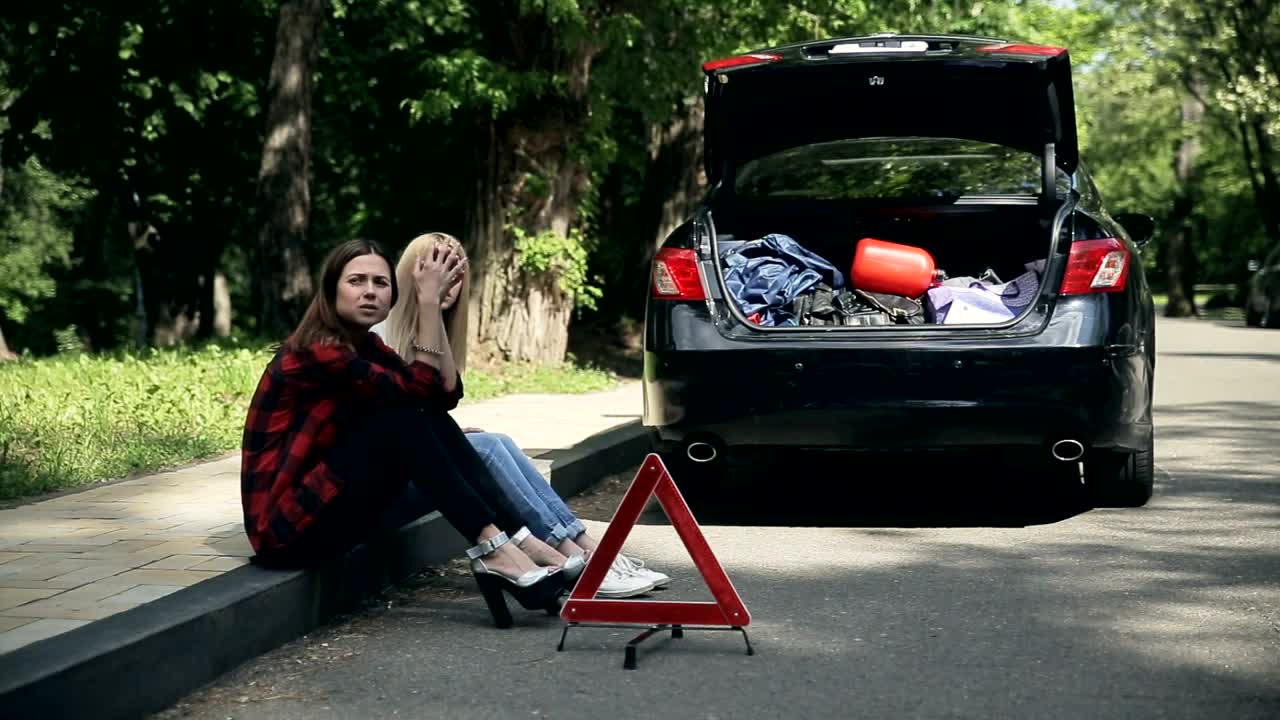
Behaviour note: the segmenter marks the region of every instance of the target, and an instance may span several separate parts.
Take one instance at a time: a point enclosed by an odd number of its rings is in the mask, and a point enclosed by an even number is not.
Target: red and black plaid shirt
[[[422,362],[407,363],[372,332],[358,348],[334,344],[314,344],[296,351],[281,349],[265,370],[249,408],[242,444],[242,499],[246,532],[255,551],[261,554],[289,549],[311,525],[320,511],[339,495],[344,484],[325,463],[326,454],[336,438],[337,418],[350,409],[404,401],[417,402],[446,411],[454,409],[464,393],[460,376],[454,391],[445,393],[438,370]]]

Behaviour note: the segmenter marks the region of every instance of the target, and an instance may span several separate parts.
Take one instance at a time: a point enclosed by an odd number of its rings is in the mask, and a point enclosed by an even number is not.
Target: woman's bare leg
[[[515,579],[527,572],[539,569],[539,565],[517,546],[513,543],[508,542],[498,548],[493,552],[481,558],[487,567]],[[495,525],[489,525],[481,530],[479,537],[474,541],[478,544],[498,535],[501,531]]]
[[[563,567],[568,559],[566,555],[530,534],[522,542],[519,547],[527,556],[540,565],[547,566]]]

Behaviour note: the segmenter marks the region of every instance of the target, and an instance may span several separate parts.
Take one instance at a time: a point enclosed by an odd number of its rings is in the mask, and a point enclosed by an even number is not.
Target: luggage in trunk
[[[750,323],[762,327],[844,326],[851,330],[892,325],[997,325],[1012,321],[1037,298],[1051,242],[1043,208],[1031,204],[953,209],[903,209],[855,213],[806,204],[715,213],[716,245],[726,292]],[[866,252],[869,247],[883,254],[877,257]],[[894,276],[895,262],[905,270]]]

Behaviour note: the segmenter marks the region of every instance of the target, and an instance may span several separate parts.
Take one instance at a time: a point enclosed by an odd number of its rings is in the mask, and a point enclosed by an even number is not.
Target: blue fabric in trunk
[[[788,235],[771,234],[762,238],[742,243],[722,253],[721,258],[724,264],[726,289],[747,316],[758,313],[760,326],[796,326],[797,321],[791,309],[793,300],[823,281],[834,290],[844,286],[844,276],[830,262],[803,247]]]

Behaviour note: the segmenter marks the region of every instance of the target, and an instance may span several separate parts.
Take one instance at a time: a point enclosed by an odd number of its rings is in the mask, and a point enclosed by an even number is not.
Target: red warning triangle
[[[750,616],[736,590],[708,545],[686,502],[659,456],[651,453],[646,458],[610,522],[609,526],[561,611],[561,619],[575,623],[607,623],[653,625],[690,625],[744,627],[750,624]],[[656,496],[710,590],[716,602],[660,601],[596,599],[595,595],[649,499]]]

